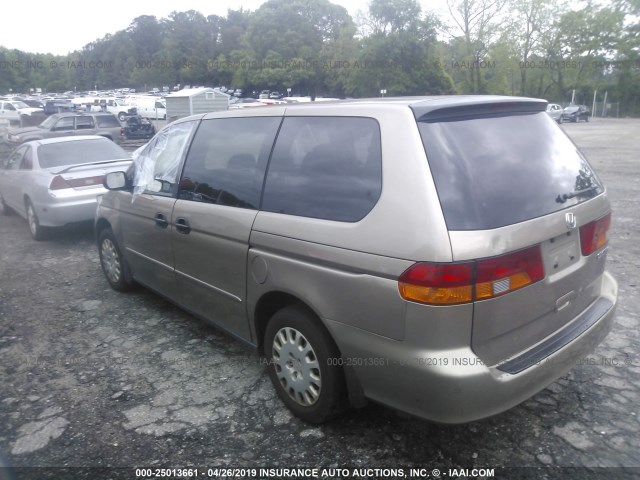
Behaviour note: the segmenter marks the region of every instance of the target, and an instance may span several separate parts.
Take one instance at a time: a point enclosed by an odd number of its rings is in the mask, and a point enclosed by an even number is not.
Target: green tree
[[[486,89],[482,69],[482,62],[486,60],[489,49],[494,37],[498,35],[500,21],[499,14],[503,7],[505,0],[446,0],[452,20],[461,34],[459,40],[454,39],[455,51],[462,55],[451,63],[463,67],[456,67],[465,79],[463,90],[472,93],[485,93]]]
[[[417,0],[373,0],[370,5],[368,16],[363,19],[363,31],[368,34],[361,40],[361,50],[348,85],[348,94],[358,96],[379,96],[383,90],[388,95],[415,95],[453,93],[453,85],[451,79],[444,71],[436,55],[436,32],[439,25],[437,19],[430,15],[422,15],[421,8]]]

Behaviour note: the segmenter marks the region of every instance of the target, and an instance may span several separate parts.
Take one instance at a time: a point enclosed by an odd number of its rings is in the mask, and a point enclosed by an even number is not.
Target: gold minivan
[[[369,399],[429,420],[448,423],[466,422],[497,414],[527,399],[557,379],[599,344],[610,330],[617,299],[617,284],[605,268],[611,212],[606,190],[582,154],[545,111],[545,100],[492,96],[453,96],[329,102],[234,110],[184,118],[167,126],[139,153],[129,171],[111,173],[104,179],[108,191],[97,210],[96,230],[99,253],[106,278],[115,289],[125,290],[137,282],[259,350],[281,400],[299,417],[310,422],[324,422],[348,405],[361,406]]]

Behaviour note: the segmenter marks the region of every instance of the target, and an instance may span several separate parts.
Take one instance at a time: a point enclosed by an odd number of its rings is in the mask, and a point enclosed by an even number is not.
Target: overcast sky
[[[238,10],[241,6],[246,10],[256,10],[265,0],[233,0],[229,2],[223,2],[219,0],[180,0],[176,1],[156,0],[109,0],[105,2],[58,0],[53,2],[45,1],[30,4],[19,1],[3,1],[0,8],[3,20],[0,30],[0,46],[35,53],[50,53],[61,55],[80,49],[89,43],[105,36],[127,28],[135,17],[142,15],[153,15],[159,18],[167,17],[172,11],[197,10],[206,16],[213,14],[226,16],[228,9]],[[358,10],[366,11],[369,0],[330,0],[334,3],[344,6],[354,18]]]

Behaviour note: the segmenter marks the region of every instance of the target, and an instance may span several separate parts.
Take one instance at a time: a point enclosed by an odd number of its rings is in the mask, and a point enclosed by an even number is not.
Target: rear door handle
[[[186,235],[190,233],[191,229],[188,220],[180,217],[176,219],[175,227],[178,232]]]
[[[169,223],[166,218],[162,213],[157,213],[154,218],[156,225],[160,227],[161,228],[168,228],[166,227],[170,224]]]

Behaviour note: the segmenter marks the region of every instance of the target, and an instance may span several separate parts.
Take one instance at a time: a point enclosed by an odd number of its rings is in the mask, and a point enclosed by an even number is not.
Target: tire
[[[346,403],[344,398],[345,386],[344,376],[341,366],[331,364],[332,359],[340,359],[340,354],[334,342],[316,317],[300,306],[294,305],[285,308],[275,313],[268,323],[265,334],[264,347],[270,378],[280,398],[294,415],[307,422],[315,424],[324,423],[340,412]]]
[[[27,221],[31,235],[34,240],[39,241],[46,239],[48,231],[46,227],[41,226],[38,217],[31,201],[27,198],[25,202],[26,212]]]
[[[123,257],[111,228],[106,228],[99,233],[98,240],[98,247],[101,266],[104,274],[111,287],[116,290],[121,291],[127,291],[133,288],[134,284],[126,261]]]
[[[118,115],[118,119],[120,122],[124,122],[127,116],[125,112],[119,112]]]
[[[562,124],[563,122],[562,116],[560,116],[558,122],[558,124]]]
[[[4,199],[0,193],[0,213],[3,215],[8,216],[12,214],[13,212],[11,208],[5,203]]]

